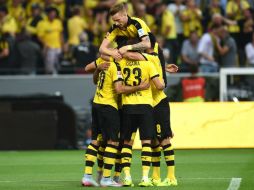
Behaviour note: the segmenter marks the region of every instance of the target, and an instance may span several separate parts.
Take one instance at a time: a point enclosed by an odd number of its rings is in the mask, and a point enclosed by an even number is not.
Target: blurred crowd
[[[84,73],[83,69],[85,65],[96,59],[98,55],[98,49],[102,40],[112,24],[108,14],[108,11],[113,4],[124,2],[130,16],[138,17],[144,20],[156,36],[161,47],[163,47],[164,53],[167,63],[179,64],[179,72],[190,72],[192,66],[197,66],[201,72],[218,72],[221,67],[245,67],[254,66],[254,16],[253,12],[254,4],[254,0],[131,0],[0,0],[0,74],[46,74],[69,73]]]

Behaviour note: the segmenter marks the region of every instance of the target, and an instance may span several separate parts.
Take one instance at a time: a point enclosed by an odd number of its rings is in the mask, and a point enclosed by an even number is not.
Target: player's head
[[[118,4],[114,6],[110,9],[109,13],[115,25],[116,25],[121,29],[125,29],[127,25],[128,19],[128,17],[125,5],[122,3],[120,4]]]

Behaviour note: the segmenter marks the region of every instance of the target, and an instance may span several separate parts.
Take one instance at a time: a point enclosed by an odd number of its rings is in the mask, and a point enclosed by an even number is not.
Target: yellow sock
[[[171,179],[175,179],[175,164],[174,160],[175,160],[174,152],[173,148],[171,144],[169,144],[164,146],[163,147],[164,155],[167,167],[167,178]]]
[[[130,172],[130,168],[132,156],[132,146],[128,145],[123,145],[123,147],[121,151],[121,154],[122,158],[121,156],[122,169],[125,176],[125,177],[129,177],[131,176]]]
[[[87,148],[85,156],[85,165],[84,174],[91,175],[92,175],[94,163],[95,163],[97,156],[97,154],[98,146],[94,145],[95,144],[90,144]]]
[[[103,145],[100,145],[98,150],[97,157],[97,166],[98,164],[97,171],[100,172],[101,172],[103,168],[103,157],[105,149],[105,144],[101,144]]]
[[[152,174],[152,178],[157,180],[160,179],[160,164],[161,154],[161,150],[160,145],[156,145],[158,146],[152,147],[152,166],[153,170]]]
[[[117,151],[117,146],[109,144],[108,144],[105,150],[103,160],[104,164],[103,171],[103,177],[111,177],[111,173],[112,167],[113,167],[115,163],[115,159]]]
[[[151,145],[146,143],[142,145],[141,159],[142,161],[142,171],[143,177],[147,177],[148,178],[150,167],[151,162],[152,158],[152,154]]]

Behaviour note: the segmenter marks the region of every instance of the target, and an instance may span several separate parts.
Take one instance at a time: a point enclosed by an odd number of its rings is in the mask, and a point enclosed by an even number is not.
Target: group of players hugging
[[[129,17],[125,8],[124,4],[117,4],[111,8],[109,13],[114,23],[104,39],[100,47],[100,57],[85,67],[86,71],[93,72],[93,78],[97,87],[93,102],[92,111],[92,140],[86,151],[84,175],[82,181],[82,186],[96,186],[109,187],[134,186],[131,176],[130,170],[132,155],[132,145],[138,128],[142,145],[141,157],[142,165],[142,177],[141,181],[138,185],[142,187],[153,186],[177,186],[177,181],[175,174],[174,151],[170,140],[173,136],[170,124],[170,113],[169,102],[167,97],[163,90],[166,85],[166,72],[172,73],[177,72],[178,67],[172,63],[165,66],[165,61],[163,57],[163,53],[147,25],[141,19],[133,17]],[[167,167],[167,175],[165,179],[161,181],[160,172],[160,165],[161,151],[163,151],[165,160]],[[97,160],[98,165],[97,172],[97,181],[92,176],[93,167]],[[153,169],[151,178],[149,175],[150,165]],[[116,48],[111,47],[113,42],[117,44]],[[114,174],[110,173],[114,165]],[[123,177],[120,181],[120,175],[123,171]]]

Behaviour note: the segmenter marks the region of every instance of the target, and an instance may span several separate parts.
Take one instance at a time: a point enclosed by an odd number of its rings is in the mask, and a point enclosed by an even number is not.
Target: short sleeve
[[[109,68],[111,68],[110,72],[111,70],[111,74],[112,80],[114,83],[118,81],[123,81],[123,77],[121,73],[121,69],[119,64],[114,62],[109,63],[113,65]]]
[[[137,30],[138,36],[140,39],[145,36],[148,36],[148,34],[150,31],[149,27],[148,27],[144,21],[140,19],[132,19],[133,24]]]
[[[113,25],[109,31],[107,33],[105,37],[105,39],[110,40],[108,41],[113,42],[116,38],[118,31],[117,33],[117,29],[115,25]]]
[[[152,79],[156,77],[159,77],[159,74],[153,63],[149,61],[149,71],[150,79]]]

